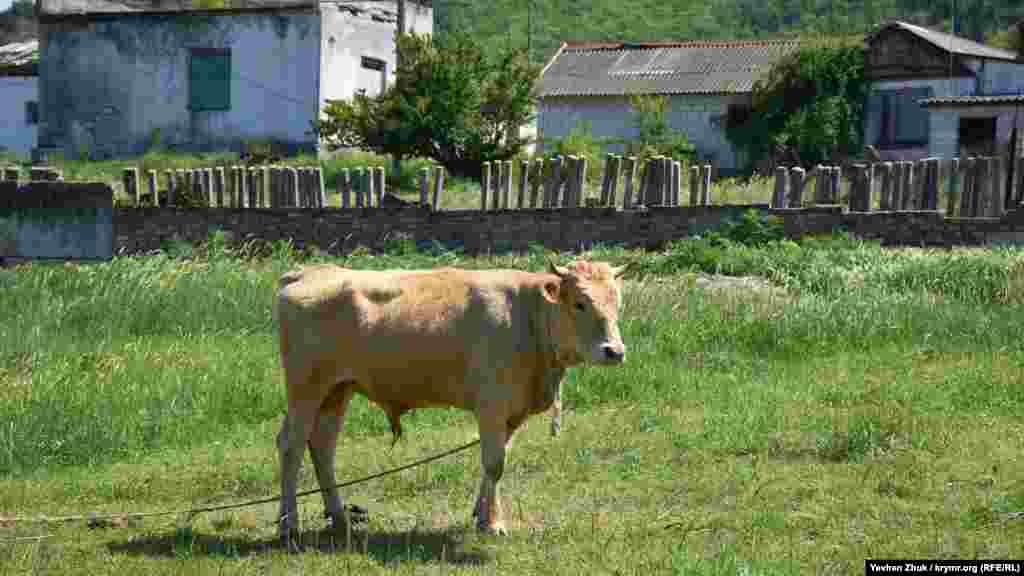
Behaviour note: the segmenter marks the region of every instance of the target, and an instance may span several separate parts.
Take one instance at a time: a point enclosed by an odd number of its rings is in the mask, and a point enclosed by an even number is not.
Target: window
[[[877,144],[883,148],[901,148],[927,145],[929,130],[929,112],[919,105],[919,101],[932,96],[932,88],[909,88],[907,89],[879,91],[872,95],[876,100],[880,118],[878,138]]]
[[[386,63],[382,60],[370,57],[363,56],[361,59],[361,66],[356,89],[371,97],[379,94],[385,89],[386,67]]]
[[[34,125],[38,123],[38,102],[34,101],[29,101],[25,103],[26,124],[30,125]]]
[[[231,56],[230,50],[226,49],[195,48],[191,50],[189,74],[189,110],[197,111],[229,110],[231,101],[230,94],[231,76],[230,72]]]

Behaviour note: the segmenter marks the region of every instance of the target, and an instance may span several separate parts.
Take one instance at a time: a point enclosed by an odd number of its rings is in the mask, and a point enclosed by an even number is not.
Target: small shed
[[[685,133],[700,159],[716,164],[720,173],[728,174],[747,169],[752,163],[725,136],[723,118],[730,114],[743,114],[751,107],[752,87],[774,64],[800,47],[796,39],[756,41],[722,41],[663,43],[599,43],[563,44],[545,68],[540,81],[538,126],[542,143],[567,136],[580,123],[588,123],[594,136],[619,140],[608,149],[618,152],[639,136],[630,100],[634,95],[655,95],[668,97],[668,122],[674,130]]]
[[[874,146],[885,160],[915,160],[928,156],[949,158],[969,153],[992,154],[1009,144],[1014,126],[1024,120],[1019,115],[1024,87],[1024,59],[1017,53],[917,25],[896,21],[882,26],[867,38],[865,74],[870,84],[865,111],[865,142]]]
[[[23,158],[28,157],[36,144],[38,112],[38,67],[39,53],[37,40],[0,45],[0,152],[14,155]]]
[[[39,147],[74,157],[108,158],[138,154],[155,145],[185,151],[242,150],[248,143],[275,142],[288,152],[313,151],[319,146],[313,128],[327,99],[346,99],[359,90],[376,94],[394,77],[397,0],[328,1],[310,0],[37,0],[40,37],[39,99],[40,103]],[[406,29],[421,33],[432,33],[432,9],[426,0],[407,1]]]

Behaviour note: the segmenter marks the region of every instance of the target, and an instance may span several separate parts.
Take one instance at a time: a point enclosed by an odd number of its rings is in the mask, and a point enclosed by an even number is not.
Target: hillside
[[[531,53],[534,61],[542,62],[549,58],[563,41],[621,40],[636,41],[742,38],[762,38],[768,35],[865,31],[880,20],[896,18],[950,30],[952,3],[957,4],[959,34],[981,40],[1024,18],[1024,4],[1018,0],[975,0],[969,4],[963,0],[949,0],[944,3],[920,0],[678,0],[672,3],[660,0],[533,0]],[[509,42],[525,47],[528,41],[529,0],[495,0],[475,3],[464,0],[435,1],[439,29],[466,29],[486,43]]]

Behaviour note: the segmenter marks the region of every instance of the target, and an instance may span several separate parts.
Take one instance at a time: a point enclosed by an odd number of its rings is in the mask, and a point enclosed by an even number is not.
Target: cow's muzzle
[[[625,358],[625,346],[619,342],[615,344],[604,344],[600,346],[600,356],[597,361],[604,364],[610,364],[614,365],[623,363]]]

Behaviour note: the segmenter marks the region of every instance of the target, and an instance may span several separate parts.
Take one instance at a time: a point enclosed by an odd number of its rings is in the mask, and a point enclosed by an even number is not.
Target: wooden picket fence
[[[940,191],[945,193],[945,215],[951,217],[998,217],[1024,200],[1024,157],[1011,159],[999,155],[950,159],[928,158],[916,161],[879,162],[870,164],[852,164],[844,172],[848,183],[845,201],[850,211],[857,212],[910,210],[939,211]],[[843,170],[836,166],[818,165],[809,172],[799,167],[777,166],[771,205],[774,209],[798,208],[810,205],[833,205],[841,203],[840,188]],[[813,197],[806,200],[806,185],[813,178],[815,182]]]
[[[520,161],[515,200],[512,202],[512,183],[513,163],[508,160],[482,163],[480,210],[573,207],[612,207],[618,205],[619,182],[622,182],[622,209],[628,210],[643,206],[679,206],[682,162],[663,156],[653,157],[641,162],[635,157],[606,154],[601,186],[599,195],[591,197],[586,187],[586,178],[588,159],[584,156],[556,156],[547,161],[541,158]],[[690,205],[710,205],[711,164],[690,167]],[[640,171],[638,188],[633,186]]]
[[[329,208],[322,168],[314,166],[286,166],[264,165],[167,170],[163,171],[164,187],[159,186],[157,170],[147,170],[145,194],[140,182],[139,167],[124,168],[123,181],[125,193],[136,200],[136,205],[182,205],[182,193],[190,194],[191,204],[212,207],[253,208]],[[335,185],[340,195],[339,208],[352,208],[352,197],[354,192],[355,207],[378,207],[386,204],[386,176],[384,167],[366,167],[352,170],[344,169],[337,174]],[[427,202],[429,186],[429,167],[420,170],[420,205],[437,208],[443,193],[444,172],[442,167],[434,167],[433,202]],[[399,205],[411,203],[398,200]]]

